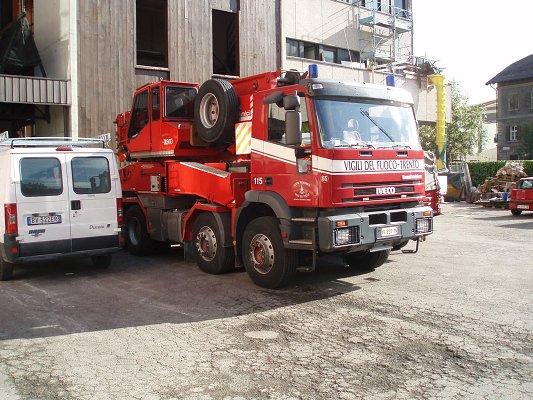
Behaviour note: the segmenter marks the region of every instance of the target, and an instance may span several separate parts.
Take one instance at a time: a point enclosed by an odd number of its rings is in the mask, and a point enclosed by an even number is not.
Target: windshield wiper
[[[366,143],[361,143],[357,142],[359,143],[355,143],[349,144],[350,143],[334,145],[333,148],[350,147],[369,148],[375,148],[372,144]]]
[[[360,111],[360,113],[369,119],[382,133],[386,135],[391,142],[393,142],[395,141],[387,131],[382,127],[369,115],[368,111],[366,111],[361,108]]]
[[[383,146],[378,147],[378,149],[390,148],[395,149],[413,149],[408,145],[403,145],[395,144],[397,145]]]

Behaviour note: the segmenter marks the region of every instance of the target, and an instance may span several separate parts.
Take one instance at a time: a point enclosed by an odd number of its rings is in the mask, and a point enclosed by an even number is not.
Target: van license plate
[[[27,217],[27,225],[35,225],[54,224],[59,224],[63,221],[62,220],[60,215],[55,215],[51,216],[37,216]]]
[[[385,238],[389,237],[398,236],[399,232],[399,230],[398,226],[389,226],[391,227],[386,227],[378,228],[378,238]]]
[[[521,209],[528,210],[529,208],[529,206],[527,205],[517,205],[517,209]]]

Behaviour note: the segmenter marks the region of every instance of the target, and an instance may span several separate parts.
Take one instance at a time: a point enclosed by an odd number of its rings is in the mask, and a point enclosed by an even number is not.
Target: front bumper
[[[318,242],[319,250],[323,252],[376,250],[390,249],[409,240],[424,237],[432,233],[433,229],[433,213],[431,207],[413,207],[415,208],[372,212],[355,213],[318,217]]]

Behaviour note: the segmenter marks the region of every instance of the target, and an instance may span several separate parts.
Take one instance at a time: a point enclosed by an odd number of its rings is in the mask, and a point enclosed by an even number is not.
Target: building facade
[[[526,134],[533,135],[533,54],[511,64],[490,80],[486,84],[497,84],[497,156],[499,160],[517,160],[533,153],[533,149],[526,149],[524,140]]]
[[[202,82],[212,77],[231,78],[250,75],[279,68],[305,71],[310,63],[318,63],[322,77],[385,84],[387,79],[412,93],[419,121],[435,122],[436,91],[429,76],[434,71],[422,68],[418,58],[413,57],[411,0],[212,0],[208,1],[176,0],[4,0],[0,9],[0,23],[6,24],[25,11],[46,75],[46,79],[37,67],[23,78],[0,72],[0,103],[18,102],[22,106],[47,107],[47,118],[26,118],[13,124],[3,120],[0,112],[0,130],[9,130],[12,135],[91,137],[107,133],[113,137],[115,115],[131,108],[132,95],[137,87],[151,81],[165,79],[192,82]],[[37,93],[35,97],[5,95],[29,91]]]

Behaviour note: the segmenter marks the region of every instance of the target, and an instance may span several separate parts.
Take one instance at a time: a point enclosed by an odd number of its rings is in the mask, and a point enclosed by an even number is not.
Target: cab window
[[[128,133],[128,137],[132,138],[138,135],[143,128],[147,125],[149,120],[148,107],[148,90],[145,90],[137,95],[135,98],[134,107],[132,113],[130,127]]]
[[[192,88],[172,86],[167,86],[165,90],[165,95],[166,111],[165,116],[168,118],[183,118],[192,119],[194,115],[194,102],[196,94],[196,89]]]
[[[54,196],[60,195],[63,191],[61,168],[60,161],[56,158],[22,158],[20,161],[20,173],[21,177],[20,184],[22,193],[25,197]]]
[[[276,104],[270,104],[268,111],[268,140],[274,142],[285,144],[285,110],[281,105],[281,107]],[[300,106],[300,110],[302,121],[302,144],[307,145],[311,144],[308,114],[305,99],[301,99]]]
[[[78,157],[72,159],[71,164],[73,183],[73,189],[76,194],[98,194],[110,192],[111,188],[109,163],[106,157]]]

